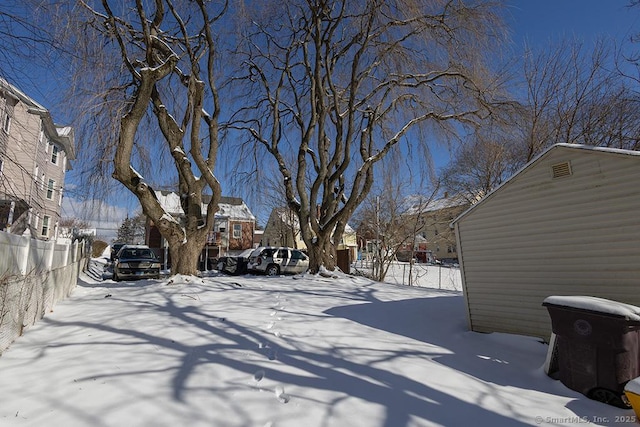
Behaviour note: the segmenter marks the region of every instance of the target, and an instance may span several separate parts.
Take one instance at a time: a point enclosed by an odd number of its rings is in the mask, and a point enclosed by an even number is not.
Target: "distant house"
[[[232,255],[254,247],[255,217],[241,198],[222,196],[215,217],[214,229],[210,233],[205,247],[203,251],[203,259],[212,259],[224,255]],[[184,215],[180,202],[179,195],[174,192],[164,191],[156,191],[155,193],[160,203],[172,216],[179,218]],[[165,242],[159,231],[153,224],[148,224],[145,241],[151,248],[165,248]],[[210,196],[201,207],[203,214],[206,211]]]
[[[55,125],[49,111],[17,88],[0,77],[0,229],[15,234],[29,233],[32,237],[40,239],[56,239],[58,232],[65,174],[71,167],[70,160],[75,160],[74,135],[72,127]]]
[[[414,251],[417,258],[424,262],[434,257],[439,260],[458,261],[457,245],[454,231],[451,226],[451,222],[471,205],[466,199],[456,196],[450,196],[445,193],[444,197],[434,200],[426,200],[421,197],[410,198],[404,203],[402,215],[406,223],[419,221],[420,232],[415,238]],[[411,245],[406,245],[400,250],[406,252],[411,250]]]
[[[640,160],[640,152],[575,145],[559,144],[551,147],[492,192],[457,218],[454,223],[457,237],[465,301],[470,329],[479,332],[500,332],[536,336],[548,340],[552,331],[547,311],[542,305],[544,298],[553,295],[585,295],[599,297],[640,306]]]
[[[301,235],[298,219],[294,212],[287,208],[274,208],[270,215],[264,230],[261,243],[264,246],[283,246],[296,248],[306,250],[307,247]],[[347,225],[341,241],[337,245],[336,249],[340,250],[349,249],[351,260],[357,259],[357,247],[358,245],[355,230]]]
[[[261,244],[265,246],[281,246],[302,249],[306,249],[306,245],[302,239],[297,215],[291,210],[285,207],[272,209],[262,236],[262,240]]]

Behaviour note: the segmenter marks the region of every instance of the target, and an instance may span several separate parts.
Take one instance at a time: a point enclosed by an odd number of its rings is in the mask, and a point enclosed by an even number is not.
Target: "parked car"
[[[241,256],[223,256],[218,259],[216,264],[216,268],[219,272],[223,272],[228,274],[237,275],[241,275],[246,273],[247,271],[248,258]]]
[[[259,273],[263,273],[270,276],[282,274],[295,274],[305,272],[309,266],[309,260],[308,256],[298,249],[283,247],[258,247],[251,253],[247,267],[249,272]]]
[[[148,278],[159,278],[161,265],[158,257],[151,249],[144,245],[124,245],[117,254],[113,269],[113,281]]]
[[[112,263],[113,262],[114,262],[117,257],[117,255],[120,250],[125,244],[124,242],[116,242],[111,245],[110,259]]]
[[[233,275],[241,275],[247,273],[247,267],[249,260],[249,258],[253,251],[253,249],[247,249],[239,253],[236,253],[232,255],[228,254],[215,260],[214,268],[220,272],[222,272]]]

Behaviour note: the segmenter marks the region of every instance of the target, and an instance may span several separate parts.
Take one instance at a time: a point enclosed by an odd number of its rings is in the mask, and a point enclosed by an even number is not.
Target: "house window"
[[[240,224],[234,224],[233,227],[233,238],[236,239],[240,239],[242,236],[242,225]]]
[[[53,194],[54,190],[55,182],[53,179],[49,179],[48,181],[47,192],[47,196],[46,194],[47,199],[52,200],[53,198]]]
[[[5,133],[9,133],[10,130],[11,118],[9,114],[5,112],[5,116],[3,122],[3,129]]]
[[[42,226],[41,232],[42,236],[48,236],[49,229],[49,225],[50,217],[48,216],[44,216]]]
[[[51,162],[57,165],[58,163],[59,153],[59,149],[54,143],[52,146]]]

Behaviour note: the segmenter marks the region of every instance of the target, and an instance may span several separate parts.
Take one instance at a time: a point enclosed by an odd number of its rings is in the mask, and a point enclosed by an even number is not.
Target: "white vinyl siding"
[[[640,222],[638,214],[640,205],[640,156],[628,155],[559,146],[555,147],[457,220],[458,252],[461,258],[465,297],[468,307],[468,318],[472,330],[483,332],[503,332],[537,336],[548,339],[550,335],[550,322],[547,310],[541,305],[545,297],[552,295],[589,295],[640,305]],[[570,160],[571,175],[552,179],[552,166]]]

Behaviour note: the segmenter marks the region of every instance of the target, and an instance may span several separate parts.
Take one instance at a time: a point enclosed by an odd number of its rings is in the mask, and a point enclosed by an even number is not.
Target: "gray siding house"
[[[0,230],[18,234],[29,232],[33,237],[41,239],[55,239],[57,235],[63,192],[65,173],[71,166],[70,161],[75,159],[74,137],[73,128],[55,124],[48,110],[5,80],[0,77]]]
[[[550,338],[551,327],[548,311],[540,304],[549,295],[586,295],[610,299],[640,306],[640,152],[565,144],[557,144],[544,152],[499,187],[454,220],[469,328],[481,332],[501,332]]]

